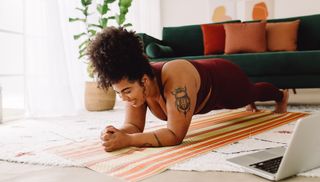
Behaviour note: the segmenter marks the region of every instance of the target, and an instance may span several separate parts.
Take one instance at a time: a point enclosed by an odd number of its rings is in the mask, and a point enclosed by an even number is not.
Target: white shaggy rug
[[[123,108],[119,107],[111,111],[105,112],[96,112],[84,113],[78,116],[72,117],[46,118],[28,119],[7,123],[0,125],[0,160],[14,162],[46,165],[67,166],[81,166],[76,163],[52,154],[44,150],[56,146],[68,143],[71,141],[82,141],[86,139],[92,139],[100,136],[100,132],[106,126],[111,124],[117,127],[121,126],[124,115]],[[231,165],[225,160],[228,158],[269,148],[287,145],[294,127],[294,123],[289,124],[264,133],[249,138],[218,149],[206,154],[175,165],[169,169],[176,170],[211,171],[220,171],[245,172],[240,168]],[[302,106],[289,106],[288,111],[313,112],[320,112],[320,105],[306,105]],[[146,127],[162,124],[165,124],[150,114],[147,115],[148,121]],[[299,175],[306,176],[320,177],[320,169],[316,169]],[[273,109],[268,106],[261,107],[260,105],[259,109]],[[222,111],[214,111],[205,115],[213,114]]]

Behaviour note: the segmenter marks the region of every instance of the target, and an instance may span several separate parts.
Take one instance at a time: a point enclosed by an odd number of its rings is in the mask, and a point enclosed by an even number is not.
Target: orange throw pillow
[[[223,25],[224,24],[202,24],[201,27],[203,35],[204,51],[204,55],[216,54],[217,53],[222,53],[224,52],[225,42],[225,31]]]
[[[226,35],[225,44],[225,53],[228,54],[236,53],[253,52],[265,52],[267,48],[266,43],[266,22],[264,21],[265,22],[247,23],[234,23],[224,24],[225,31]]]
[[[296,21],[287,22],[267,23],[266,29],[267,33],[267,46],[269,51],[293,51],[297,50],[297,39],[298,31],[300,20],[294,20]]]

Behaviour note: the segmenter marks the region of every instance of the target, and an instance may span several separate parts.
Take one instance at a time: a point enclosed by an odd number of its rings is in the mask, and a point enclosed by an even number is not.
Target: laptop
[[[287,148],[283,147],[279,147],[268,149],[258,152],[252,154],[248,154],[240,156],[227,159],[227,161],[235,165],[240,166],[246,170],[246,171],[273,181],[277,181],[297,174],[298,173],[310,170],[315,168],[320,167],[320,113],[316,113],[304,118],[299,119],[296,125],[290,142],[289,143]]]

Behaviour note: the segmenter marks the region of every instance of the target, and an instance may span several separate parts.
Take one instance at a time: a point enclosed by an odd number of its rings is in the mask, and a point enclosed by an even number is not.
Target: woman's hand
[[[101,135],[101,139],[103,142],[104,149],[106,152],[110,152],[119,149],[124,148],[130,146],[130,136],[126,133],[120,130],[119,130],[113,126],[107,126],[105,130],[103,131]]]

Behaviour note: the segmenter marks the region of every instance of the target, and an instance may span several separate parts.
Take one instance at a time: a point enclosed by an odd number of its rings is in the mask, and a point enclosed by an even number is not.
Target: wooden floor
[[[105,174],[101,174],[85,168],[74,168],[66,167],[68,168],[56,167],[46,167],[34,165],[15,164],[15,163],[0,162],[0,181],[3,182],[73,182],[116,182],[120,180],[114,178],[106,175]],[[175,171],[169,170],[159,174],[142,181],[149,182],[235,182],[239,181],[248,182],[269,182],[269,181],[251,174],[242,173],[220,172],[206,172],[184,171]],[[282,181],[289,182],[319,182],[320,178],[304,177],[292,177]]]

